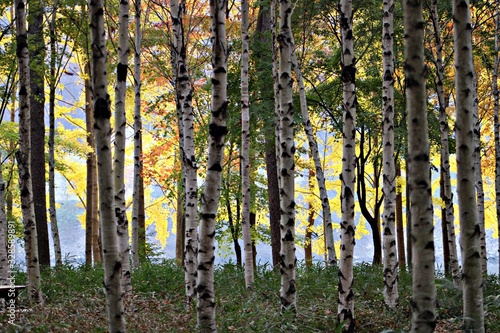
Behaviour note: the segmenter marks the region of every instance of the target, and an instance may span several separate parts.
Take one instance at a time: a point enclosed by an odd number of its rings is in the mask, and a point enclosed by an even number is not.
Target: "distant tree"
[[[412,332],[433,332],[436,324],[435,310],[436,296],[436,290],[434,282],[434,263],[433,212],[431,191],[429,141],[428,134],[426,84],[426,71],[424,63],[423,31],[424,25],[422,10],[422,2],[418,0],[404,0],[405,53],[405,72],[408,130],[408,152],[409,168],[408,173],[410,177],[408,184],[410,199],[411,222],[412,272],[413,279],[412,288]]]
[[[19,148],[16,154],[18,165],[22,212],[27,270],[27,279],[28,297],[30,304],[38,303],[43,301],[41,289],[40,264],[38,254],[37,230],[35,220],[30,160],[31,141],[30,128],[30,77],[29,62],[28,39],[26,25],[26,3],[22,0],[15,0],[14,4],[15,10],[15,20],[17,48],[19,83]]]
[[[354,213],[355,207],[354,192],[356,161],[355,143],[356,129],[356,110],[357,104],[355,86],[355,79],[356,73],[354,47],[352,0],[340,0],[339,7],[340,16],[341,44],[342,53],[341,60],[341,75],[343,90],[343,138],[342,171],[340,179],[342,183],[341,194],[341,221],[340,225],[341,243],[340,259],[338,277],[338,321],[343,324],[344,332],[354,332],[355,328],[354,311],[354,296],[353,287],[354,279],[353,272],[355,236],[355,228]]]
[[[106,293],[109,331],[113,333],[125,332],[125,320],[121,280],[122,270],[122,262],[119,252],[119,245],[117,237],[117,232],[115,206],[115,195],[113,177],[110,136],[111,132],[110,119],[111,115],[107,76],[107,54],[104,24],[104,4],[102,0],[90,2],[89,7],[90,13],[91,43],[92,47],[91,54],[92,63],[91,67],[95,137],[96,135],[97,158],[99,189],[100,215],[102,238],[104,270],[104,286]]]
[[[474,153],[475,149],[473,116],[475,104],[475,79],[472,49],[472,27],[470,19],[469,0],[453,0],[454,52],[455,56],[456,116],[457,164],[457,189],[460,223],[460,239],[462,258],[463,304],[463,325],[465,331],[481,332],[485,331],[484,322],[483,285],[481,263],[481,250],[480,246],[481,228],[477,214],[474,166]]]
[[[449,141],[449,132],[448,117],[446,112],[447,102],[444,89],[445,67],[443,60],[443,47],[438,12],[437,0],[433,0],[431,7],[431,16],[435,39],[436,54],[434,63],[436,68],[436,89],[438,100],[440,129],[441,147],[440,163],[441,183],[441,197],[444,203],[442,224],[445,226],[447,243],[443,245],[448,249],[450,270],[453,281],[457,287],[461,286],[460,274],[460,270],[457,253],[456,239],[454,223],[454,217],[453,194],[451,184]]]

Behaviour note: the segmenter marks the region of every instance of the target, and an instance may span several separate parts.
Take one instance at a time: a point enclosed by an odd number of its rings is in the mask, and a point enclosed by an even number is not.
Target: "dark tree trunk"
[[[273,268],[279,266],[280,254],[280,218],[279,195],[279,189],[277,173],[278,173],[275,146],[274,134],[271,138],[266,138],[266,159],[265,157],[268,183],[267,182],[268,198],[268,204],[270,224],[271,241]]]
[[[31,168],[34,206],[38,240],[39,260],[41,265],[46,266],[50,266],[50,256],[47,217],[46,195],[45,162],[45,134],[44,111],[45,98],[44,87],[44,78],[45,72],[44,67],[45,47],[42,28],[43,20],[43,13],[39,2],[30,2],[28,39],[30,46],[30,80],[31,91],[30,100],[31,128]]]

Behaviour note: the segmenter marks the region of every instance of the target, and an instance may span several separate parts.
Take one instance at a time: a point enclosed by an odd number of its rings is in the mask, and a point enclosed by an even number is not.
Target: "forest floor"
[[[255,288],[251,291],[245,290],[243,270],[232,264],[227,264],[216,267],[216,299],[218,328],[220,332],[340,332],[336,319],[337,307],[337,270],[324,268],[318,265],[308,268],[300,265],[297,272],[297,317],[280,313],[279,298],[280,276],[268,266],[258,266],[255,277]],[[27,306],[26,291],[20,294],[13,326],[8,323],[8,312],[0,308],[0,332],[82,332],[87,333],[108,332],[107,327],[106,301],[102,286],[103,273],[102,268],[74,267],[69,264],[42,273],[42,289],[45,296],[45,304],[32,307]],[[131,276],[135,294],[126,301],[127,332],[196,332],[196,312],[194,305],[187,306],[184,297],[183,269],[178,267],[171,261],[165,261],[160,264],[144,264]],[[355,267],[355,303],[356,331],[361,333],[382,332],[408,332],[410,327],[411,275],[403,270],[400,274],[399,285],[400,301],[397,309],[391,310],[384,305],[382,267],[361,264]],[[436,313],[438,318],[436,332],[461,332],[462,294],[460,289],[455,288],[450,280],[441,276],[436,278],[438,296]],[[485,280],[485,305],[487,332],[500,332],[500,281],[498,276],[487,276]],[[26,276],[19,272],[16,276],[16,284],[23,284]]]

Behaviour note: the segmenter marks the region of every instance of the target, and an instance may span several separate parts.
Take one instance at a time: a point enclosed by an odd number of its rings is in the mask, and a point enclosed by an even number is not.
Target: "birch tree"
[[[383,116],[383,187],[384,201],[383,224],[383,250],[384,254],[383,258],[384,270],[384,292],[385,302],[389,308],[394,308],[398,303],[398,264],[396,248],[395,208],[396,204],[396,177],[394,147],[394,49],[393,45],[394,25],[394,0],[383,0],[383,30],[382,34],[383,72],[382,100]]]
[[[424,63],[423,32],[424,24],[422,13],[422,2],[418,0],[404,0],[405,57],[405,69],[408,133],[408,145],[409,175],[411,175],[409,182],[411,221],[411,239],[412,253],[417,255],[412,255],[412,323],[411,328],[413,332],[433,332],[436,324],[435,310],[436,292],[434,281],[434,264],[433,213],[431,193],[430,162],[427,115],[426,78],[426,69]]]
[[[104,271],[104,286],[106,293],[109,331],[113,333],[118,332],[125,332],[125,321],[121,280],[122,268],[122,262],[119,252],[119,246],[117,235],[115,208],[115,194],[113,177],[110,136],[111,132],[110,119],[111,115],[109,94],[107,90],[108,86],[106,64],[107,54],[104,24],[104,5],[103,0],[98,0],[89,2],[91,36],[92,82],[94,125],[96,139],[97,153],[99,190],[100,216],[102,236]]]
[[[299,95],[302,119],[304,128],[315,167],[315,174],[319,190],[323,213],[323,224],[324,234],[327,252],[327,264],[335,268],[337,265],[337,257],[335,251],[333,233],[331,214],[331,209],[326,188],[324,172],[321,163],[317,142],[309,117],[306,94],[302,72],[296,56],[295,51],[292,51],[292,63],[297,80],[299,89]]]
[[[451,275],[454,283],[457,287],[461,286],[460,274],[460,270],[457,253],[456,239],[454,223],[454,215],[453,194],[451,186],[451,179],[449,155],[449,131],[448,118],[446,112],[447,105],[444,88],[445,67],[443,61],[441,31],[439,23],[438,14],[437,0],[433,0],[431,7],[431,14],[436,46],[436,56],[435,60],[436,74],[436,90],[438,99],[440,128],[441,150],[440,159],[441,187],[441,197],[444,203],[444,211],[442,223],[445,225],[448,243],[443,245],[448,247],[449,254]]]
[[[141,204],[145,199],[140,194],[140,188],[143,181],[141,176],[142,170],[142,162],[141,158],[142,150],[142,129],[141,106],[141,44],[142,40],[141,21],[141,0],[135,0],[134,6],[135,10],[135,37],[134,60],[134,148],[134,165],[133,196],[132,221],[131,225],[132,229],[132,268],[138,268],[139,264],[139,219]]]
[[[356,72],[354,52],[354,44],[352,27],[353,21],[352,0],[341,0],[339,5],[341,37],[341,76],[343,91],[343,142],[341,184],[341,222],[340,226],[341,240],[341,246],[338,279],[338,323],[344,323],[344,332],[354,332],[355,326],[354,316],[353,267],[355,236],[355,226],[354,215],[355,203],[354,196],[356,157],[355,150],[356,144],[355,140],[356,134],[356,107],[355,76]]]
[[[222,173],[222,164],[225,135],[229,132],[226,125],[227,109],[227,59],[228,53],[226,35],[226,26],[225,22],[227,7],[227,0],[215,0],[210,2],[212,54],[212,88],[211,117],[209,127],[209,139],[207,169],[205,184],[201,199],[201,216],[199,240],[197,284],[196,288],[198,304],[197,311],[197,320],[200,332],[204,333],[217,331],[215,315],[214,264],[215,257],[214,252],[215,222],[220,194],[220,188]]]
[[[123,291],[127,294],[131,293],[132,287],[130,273],[130,259],[129,230],[126,212],[124,171],[125,165],[126,123],[126,113],[125,109],[126,97],[126,83],[128,68],[128,57],[130,52],[128,30],[129,9],[130,5],[128,0],[121,0],[119,8],[118,41],[118,52],[117,75],[115,87],[115,115],[114,119],[115,123],[114,158],[113,168],[114,176],[115,202],[115,207],[120,256],[122,260],[122,278]]]
[[[478,221],[477,215],[476,196],[474,184],[475,180],[474,167],[474,126],[473,121],[475,90],[474,77],[475,79],[472,50],[472,28],[470,20],[469,0],[453,0],[453,18],[455,62],[456,110],[457,168],[457,191],[459,207],[460,227],[460,240],[462,257],[463,305],[464,331],[484,332],[483,289],[481,262],[481,250],[480,246],[481,228]]]
[[[175,60],[174,65],[174,69],[176,77],[176,89],[177,99],[180,109],[181,121],[179,125],[182,126],[182,152],[184,175],[185,179],[184,184],[184,207],[186,228],[185,232],[184,249],[185,285],[188,302],[196,296],[197,265],[198,245],[198,204],[197,165],[195,153],[194,132],[194,114],[192,104],[192,99],[193,89],[187,63],[187,59],[186,46],[184,38],[183,14],[185,10],[185,2],[182,0],[180,6],[177,0],[170,1],[174,35],[174,53]]]
[[[15,19],[19,81],[19,148],[15,155],[18,163],[19,179],[23,223],[27,271],[27,281],[28,297],[30,304],[43,302],[41,290],[40,266],[38,255],[37,228],[36,229],[33,197],[30,160],[31,141],[30,132],[30,79],[28,43],[26,24],[26,3],[22,0],[14,0],[15,14]]]
[[[281,243],[280,258],[281,286],[280,291],[281,307],[283,311],[296,311],[296,283],[295,279],[296,271],[295,238],[295,201],[294,172],[295,168],[294,159],[295,148],[294,139],[294,115],[292,89],[293,84],[292,69],[292,55],[294,47],[291,26],[292,5],[290,0],[284,0],[279,2],[279,32],[277,38],[279,49],[278,75],[279,79],[278,91],[279,95],[279,135],[278,156],[279,160],[280,208]]]
[[[245,275],[245,281],[247,289],[251,289],[254,282],[254,274],[252,240],[250,222],[251,196],[250,185],[250,114],[248,77],[249,65],[249,54],[248,15],[249,5],[247,0],[241,0],[241,22],[242,40],[241,63],[241,122],[242,126],[241,135],[241,156],[240,160],[242,173],[241,177],[242,191],[242,217],[241,221],[244,247],[244,257],[245,263],[244,267]]]

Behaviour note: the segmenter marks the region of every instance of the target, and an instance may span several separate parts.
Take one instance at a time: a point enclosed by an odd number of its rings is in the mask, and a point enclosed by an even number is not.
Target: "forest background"
[[[181,162],[178,142],[179,137],[170,53],[172,35],[168,3],[151,1],[144,3],[142,62],[143,177],[145,184],[145,222],[148,238],[155,249],[169,257],[175,256],[175,237],[178,233],[176,221],[180,197]],[[54,8],[44,16],[45,24],[56,14],[55,63],[58,75],[55,96],[55,126],[56,194],[63,254],[72,262],[84,262],[87,179],[85,166],[90,150],[85,122],[85,52],[88,35],[84,4],[70,1],[53,4]],[[339,39],[333,5],[322,1],[299,1],[294,10],[293,23],[297,54],[303,71],[311,120],[317,139],[333,214],[334,236],[338,253],[338,226],[340,206],[341,130],[340,126]],[[363,141],[358,148],[358,159],[364,167],[359,174],[356,221],[358,241],[355,252],[358,261],[372,261],[374,250],[371,221],[381,224],[381,100],[380,3],[372,1],[356,8],[356,48],[360,50],[357,61],[358,71],[359,134]],[[241,189],[239,157],[240,153],[239,86],[241,33],[238,8],[232,6],[228,16],[229,59],[229,134],[227,143],[217,230],[218,260],[232,260],[241,262],[241,224]],[[476,68],[477,72],[481,162],[484,181],[485,217],[488,269],[493,273],[498,263],[498,253],[494,239],[498,239],[498,225],[495,210],[492,72],[494,23],[492,8],[488,2],[476,2],[473,12]],[[270,249],[263,244],[270,244],[265,149],[271,115],[265,85],[270,79],[270,72],[255,70],[261,54],[267,52],[256,31],[260,11],[267,9],[261,2],[250,5],[251,55],[250,87],[251,101],[252,211],[256,213],[256,227],[253,234],[257,244],[257,261],[271,261]],[[189,52],[188,59],[195,91],[194,95],[195,121],[199,179],[203,179],[210,89],[208,22],[203,1],[187,2],[185,37]],[[3,2],[1,9],[3,34],[0,41],[2,54],[2,169],[7,188],[9,220],[19,221],[18,234],[22,235],[21,216],[13,151],[16,147],[16,104],[13,66],[14,62],[11,4]],[[302,247],[310,243],[316,260],[321,261],[325,253],[321,204],[316,183],[305,134],[299,128],[296,135],[298,153],[296,159],[297,211],[297,243]],[[441,220],[439,185],[439,136],[434,63],[433,34],[430,25],[426,35],[429,76],[428,86],[430,135],[433,146],[432,174],[434,194],[434,217],[437,227]],[[396,76],[397,134],[401,143],[397,153],[403,167],[397,183],[405,189],[404,153],[404,92],[402,68],[402,38],[396,38]],[[445,86],[449,91],[448,116],[453,117],[453,76],[450,16],[450,8],[440,3],[439,23],[442,27],[446,70]],[[116,8],[111,2],[107,8],[107,28],[111,63],[116,62],[117,35]],[[133,187],[133,144],[127,144],[125,181],[127,206],[131,206]],[[128,82],[127,138],[130,143],[133,137],[133,81],[130,75]],[[435,234],[438,265],[442,263],[442,239],[440,229],[436,227]],[[401,24],[396,24],[396,35],[402,36]],[[453,154],[451,160],[452,176],[456,169]],[[406,217],[403,213],[402,224],[406,229]],[[405,202],[407,194],[402,191],[401,200]],[[49,118],[46,111],[44,121],[48,124]],[[300,249],[297,257],[303,258]]]

